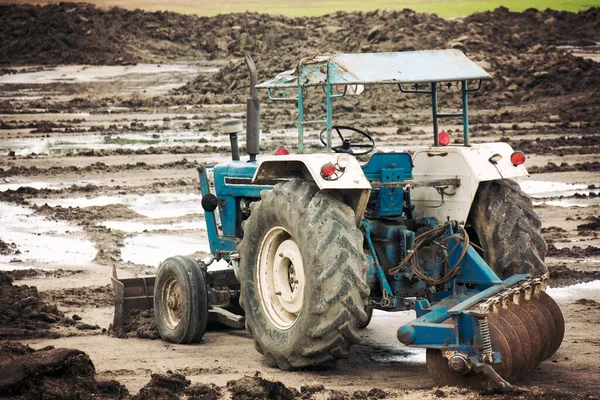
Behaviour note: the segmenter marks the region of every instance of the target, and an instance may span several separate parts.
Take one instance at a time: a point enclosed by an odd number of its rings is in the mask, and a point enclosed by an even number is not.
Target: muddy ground
[[[531,10],[518,14],[503,9],[450,21],[411,12],[340,13],[323,17],[292,19],[251,14],[205,18],[114,9],[107,12],[87,6],[64,3],[48,7],[0,6],[0,20],[0,270],[11,271],[0,276],[0,366],[11,365],[40,373],[25,375],[10,391],[16,396],[72,385],[74,393],[93,393],[99,398],[282,398],[475,398],[482,397],[561,398],[597,398],[600,309],[600,122],[598,45],[600,32],[598,8],[577,14]],[[114,266],[121,278],[154,273],[159,261],[178,253],[202,257],[209,251],[197,183],[197,166],[228,160],[228,138],[219,133],[219,121],[244,115],[247,76],[240,57],[245,50],[255,55],[262,80],[291,67],[299,57],[323,52],[408,50],[459,47],[494,75],[473,98],[471,110],[472,142],[503,141],[527,153],[531,176],[520,181],[543,221],[543,234],[549,245],[550,291],[563,310],[567,326],[565,340],[558,352],[522,383],[522,392],[503,395],[434,387],[427,375],[423,352],[403,347],[395,337],[396,328],[413,318],[411,313],[377,314],[348,360],[339,361],[337,367],[314,371],[284,372],[268,367],[245,331],[212,327],[199,345],[180,346],[153,340],[151,314],[137,315],[143,329],[130,328],[128,333],[116,336],[110,328],[113,313],[110,277]],[[338,102],[334,113],[346,124],[369,130],[381,150],[409,150],[430,143],[432,130],[427,99],[410,97],[388,87]],[[295,108],[264,100],[262,150],[270,155],[279,145],[295,148]],[[455,91],[441,94],[442,107],[451,111],[457,103]],[[444,121],[443,127],[460,143],[460,125]],[[307,132],[309,148],[319,149],[315,132]],[[321,112],[315,92],[308,101],[314,113]]]

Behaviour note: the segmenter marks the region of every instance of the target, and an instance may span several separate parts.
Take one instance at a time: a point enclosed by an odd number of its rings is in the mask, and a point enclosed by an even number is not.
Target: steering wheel
[[[347,153],[355,155],[364,155],[373,151],[375,147],[375,142],[372,136],[360,129],[348,126],[342,126],[334,125],[331,129],[336,131],[338,136],[342,141],[342,145],[332,147],[332,150],[337,153]],[[341,134],[340,130],[347,130],[355,132],[364,137],[367,138],[370,143],[366,144],[353,144]],[[320,133],[319,137],[322,144],[327,147],[327,144],[324,135],[327,131],[325,127]],[[363,149],[365,150],[358,150]]]

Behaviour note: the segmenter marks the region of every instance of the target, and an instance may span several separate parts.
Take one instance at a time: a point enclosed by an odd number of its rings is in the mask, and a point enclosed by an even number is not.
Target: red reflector
[[[451,138],[450,134],[445,131],[443,131],[438,134],[438,141],[440,145],[445,146],[449,144],[450,144]]]
[[[336,172],[337,170],[335,166],[331,163],[325,163],[321,168],[321,175],[326,178],[329,177],[333,176]]]
[[[289,151],[285,148],[282,146],[275,151],[275,155],[279,156],[282,155],[289,155]]]
[[[510,157],[510,159],[513,165],[516,166],[521,165],[525,162],[526,158],[523,152],[519,151],[515,151]]]

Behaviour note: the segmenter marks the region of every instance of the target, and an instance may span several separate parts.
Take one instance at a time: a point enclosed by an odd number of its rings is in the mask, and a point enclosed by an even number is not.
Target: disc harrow
[[[552,298],[544,291],[547,284],[547,276],[524,281],[497,294],[474,306],[468,311],[479,318],[479,358],[473,362],[473,358],[450,351],[442,351],[431,348],[427,349],[427,368],[435,383],[441,386],[450,385],[480,388],[493,382],[502,386],[506,386],[527,376],[538,367],[540,363],[553,355],[561,344],[564,334],[564,319],[558,306]],[[461,356],[467,367],[457,364]],[[500,354],[500,361],[494,358],[494,354]]]

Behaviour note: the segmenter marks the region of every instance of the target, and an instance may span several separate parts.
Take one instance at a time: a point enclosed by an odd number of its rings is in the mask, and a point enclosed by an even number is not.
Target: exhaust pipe
[[[247,100],[247,115],[246,138],[246,147],[250,162],[256,161],[256,157],[259,153],[260,135],[260,103],[255,85],[257,84],[257,72],[255,64],[249,53],[245,53],[245,60],[250,73],[250,96]]]

